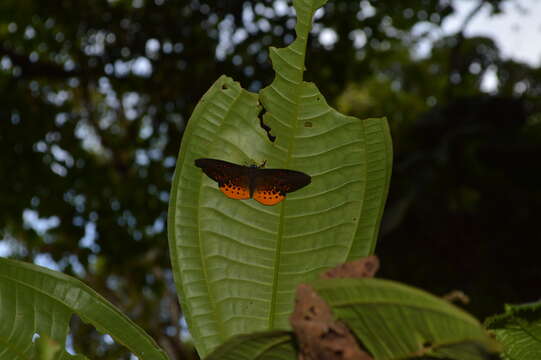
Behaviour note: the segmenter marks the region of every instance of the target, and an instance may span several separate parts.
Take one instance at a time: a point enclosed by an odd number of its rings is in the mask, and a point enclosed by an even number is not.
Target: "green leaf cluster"
[[[538,301],[533,303],[517,305],[506,305],[504,313],[490,317],[486,320],[485,324],[490,331],[494,334],[496,338],[503,345],[503,349],[502,357],[507,360],[529,360],[538,359],[541,355],[541,343],[539,340],[541,337],[541,302]]]
[[[287,321],[292,309],[295,286],[301,282],[310,282],[331,307],[335,316],[346,323],[376,359],[394,359],[419,356],[460,359],[480,359],[500,349],[475,319],[457,308],[424,292],[389,281],[374,279],[315,280],[322,270],[374,252],[390,181],[392,154],[389,129],[385,118],[360,119],[342,114],[331,108],[315,84],[303,80],[306,51],[314,11],[326,1],[295,0],[294,5],[297,13],[296,38],[287,48],[269,50],[276,77],[272,83],[257,94],[246,91],[232,79],[222,75],[197,104],[185,131],[174,177],[169,210],[169,242],[174,275],[183,309],[198,352],[210,359],[293,359],[296,355],[295,341]],[[0,264],[0,359],[27,358],[55,359],[84,358],[68,354],[64,349],[69,320],[75,314],[124,345],[141,359],[167,359],[166,355],[146,333],[91,289],[72,278],[27,264],[1,259]],[[192,162],[199,157],[214,157],[245,164],[266,162],[269,167],[298,169],[310,174],[313,180],[310,186],[287,196],[285,201],[274,207],[265,207],[253,201],[237,201],[225,198]],[[489,325],[506,348],[503,356],[525,358],[531,356],[539,319],[525,316],[522,310],[537,312],[537,304],[499,317]],[[352,86],[346,94],[342,104],[352,104],[347,99],[363,95],[361,104],[370,104],[372,92]],[[396,99],[400,104],[415,103],[415,113],[426,110],[425,105],[401,93]],[[272,141],[259,122],[265,123],[276,140]],[[388,81],[382,93],[393,97]],[[379,90],[378,83],[371,83],[368,88]],[[120,155],[117,163],[121,169],[124,161]],[[115,7],[125,6],[125,2],[117,1]],[[0,32],[4,34],[10,31],[3,27]],[[126,213],[126,223],[132,218]]]
[[[71,317],[75,314],[104,334],[110,334],[120,343],[126,346],[136,355],[142,359],[167,359],[166,355],[142,329],[96,292],[78,280],[55,271],[18,261],[0,258],[0,359],[34,359],[39,358],[43,360],[74,359],[87,359],[83,356],[72,356],[64,350]]]

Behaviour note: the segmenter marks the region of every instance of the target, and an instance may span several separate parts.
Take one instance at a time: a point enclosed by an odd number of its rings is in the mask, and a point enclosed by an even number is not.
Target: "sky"
[[[541,66],[541,0],[515,0],[505,4],[502,14],[491,15],[491,6],[485,6],[470,23],[465,31],[467,36],[482,35],[494,38],[500,49],[504,58],[510,58],[536,66]],[[478,5],[478,1],[464,0],[458,2],[457,13],[444,22],[443,26],[445,33],[453,33],[459,28],[467,14]]]

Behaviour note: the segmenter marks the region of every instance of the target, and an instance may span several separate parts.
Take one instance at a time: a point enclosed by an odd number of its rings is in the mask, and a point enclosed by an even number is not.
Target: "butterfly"
[[[279,203],[285,198],[286,194],[297,190],[307,185],[311,182],[311,177],[303,172],[293,170],[281,169],[265,169],[260,166],[247,166],[239,165],[222,160],[204,158],[195,160],[195,165],[200,168],[209,177],[218,183],[219,189],[229,198],[242,200],[252,198],[264,205],[274,205]]]

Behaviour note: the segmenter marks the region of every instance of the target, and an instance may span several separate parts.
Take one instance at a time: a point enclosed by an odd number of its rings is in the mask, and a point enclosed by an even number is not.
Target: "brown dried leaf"
[[[295,310],[290,317],[290,322],[296,334],[299,345],[299,360],[372,360],[372,357],[361,349],[354,336],[344,324],[334,319],[330,308],[323,299],[319,297],[312,287],[306,284],[300,284],[297,289]]]
[[[379,259],[374,255],[345,263],[337,266],[327,271],[320,276],[323,278],[360,278],[373,277],[379,268]]]

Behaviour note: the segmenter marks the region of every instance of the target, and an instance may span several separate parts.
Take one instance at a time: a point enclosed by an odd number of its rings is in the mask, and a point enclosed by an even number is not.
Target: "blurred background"
[[[0,5],[0,255],[21,259],[77,276],[115,304],[152,335],[175,359],[196,359],[172,282],[166,235],[166,214],[172,175],[184,128],[197,101],[221,74],[227,74],[254,92],[273,80],[267,46],[283,47],[294,39],[294,15],[286,0],[235,1],[110,0],[81,1],[1,0]],[[459,289],[470,297],[470,304],[462,305],[480,319],[503,310],[503,304],[537,301],[541,293],[539,254],[541,202],[541,2],[533,0],[429,0],[413,1],[331,0],[316,16],[308,50],[306,79],[316,82],[330,104],[342,112],[360,117],[387,116],[391,125],[395,156],[392,182],[377,250],[383,264],[378,276],[402,281],[440,295]],[[75,318],[67,347],[101,359],[131,359],[124,349]]]

